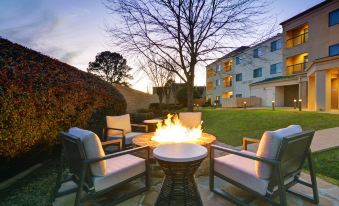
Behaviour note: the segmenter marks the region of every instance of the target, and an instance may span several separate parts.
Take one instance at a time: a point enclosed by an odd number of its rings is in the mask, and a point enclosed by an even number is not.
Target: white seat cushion
[[[129,154],[125,154],[127,155],[124,155],[113,158],[107,160],[106,175],[103,177],[92,177],[92,178],[96,192],[110,187],[126,180],[132,177],[142,173],[146,171],[145,160],[141,158]]]
[[[262,179],[257,177],[255,171],[255,160],[250,159],[235,155],[231,154],[232,155],[227,155],[220,157],[214,159],[214,170],[222,175],[231,179],[239,183],[248,188],[258,192],[263,195],[265,195],[267,191],[268,184],[268,180]],[[241,151],[248,154],[256,155],[256,154],[246,151]]]
[[[297,125],[290,125],[288,127],[274,131],[266,131],[261,138],[257,152],[257,156],[262,157],[264,157],[270,159],[276,159],[278,151],[280,147],[283,138],[288,136],[297,134],[302,132],[302,130],[301,126]],[[255,166],[257,176],[261,178],[266,179],[270,178],[271,174],[271,166],[266,163],[260,162],[261,161],[256,161]]]
[[[109,128],[114,128],[123,129],[125,133],[128,133],[132,131],[130,119],[130,115],[128,114],[124,115],[118,116],[106,116],[106,126]],[[108,136],[112,136],[117,135],[122,133],[121,131],[115,130],[108,130],[107,135]]]
[[[143,134],[145,133],[135,132],[129,132],[131,133],[126,133],[125,135],[126,141],[125,139],[125,144],[132,144],[132,142],[133,138],[139,135]],[[116,139],[120,139],[122,138],[122,134],[119,134],[114,136],[110,136],[109,135],[108,140]]]
[[[180,112],[179,115],[179,119],[183,126],[190,128],[195,128],[201,125],[201,112]]]
[[[75,127],[69,129],[68,133],[79,138],[80,138],[83,143],[85,152],[88,159],[104,157],[105,153],[102,147],[101,141],[100,140],[96,134],[88,130],[85,130]],[[93,176],[105,176],[106,172],[106,160],[103,160],[98,162],[90,164],[90,169]]]

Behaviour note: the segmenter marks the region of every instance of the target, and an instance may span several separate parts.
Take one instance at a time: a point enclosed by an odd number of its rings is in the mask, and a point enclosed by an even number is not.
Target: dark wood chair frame
[[[102,142],[110,141],[112,140],[108,140],[108,131],[111,130],[120,131],[122,133],[121,142],[122,140],[122,145],[121,149],[123,150],[125,149],[132,148],[132,144],[126,144],[126,134],[124,130],[120,128],[112,128],[107,126],[107,123],[103,129]],[[134,128],[143,128],[145,133],[149,132],[148,131],[148,125],[138,124],[131,124],[132,130],[132,132]]]
[[[99,158],[88,159],[86,156],[83,145],[80,139],[74,136],[67,133],[61,132],[60,137],[62,141],[63,147],[63,151],[61,157],[61,165],[58,173],[56,186],[55,189],[55,198],[76,192],[76,197],[74,205],[77,206],[81,205],[81,203],[87,200],[92,199],[122,186],[123,185],[134,180],[138,178],[145,177],[145,185],[137,190],[130,192],[108,203],[109,205],[113,205],[119,203],[139,194],[143,193],[149,189],[149,158],[150,154],[148,146],[140,147],[128,150],[122,151]],[[140,153],[142,150],[146,151],[145,163],[146,171],[124,181],[103,190],[96,192],[91,177],[89,165],[93,163],[113,158],[127,154],[138,152]],[[79,162],[73,162],[69,164],[70,170],[70,174],[66,179],[62,179],[65,163],[64,161],[66,156],[67,157],[71,155],[76,158],[76,156],[80,157]],[[59,193],[58,190],[62,184],[69,181],[72,181],[76,183],[77,187],[64,191]],[[65,141],[67,141],[75,146],[77,151],[67,151],[67,147],[65,145]],[[82,198],[82,192],[85,191],[86,195]]]
[[[314,131],[306,131],[295,135],[283,138],[278,154],[276,159],[270,159],[252,155],[244,153],[238,150],[223,147],[215,145],[211,145],[210,154],[210,190],[222,196],[234,204],[244,206],[249,204],[234,196],[219,189],[215,189],[214,182],[214,176],[218,177],[225,181],[246,191],[258,197],[266,200],[273,205],[287,206],[286,191],[290,193],[317,204],[319,203],[319,199],[315,172],[312,161],[310,146],[314,133]],[[269,181],[268,192],[264,195],[260,194],[256,191],[249,188],[245,185],[239,183],[215,171],[214,170],[214,150],[218,150],[250,159],[260,161],[268,164],[272,166],[272,173]],[[306,143],[304,153],[300,158],[301,160],[296,169],[290,170],[286,174],[286,170],[283,168],[286,159],[284,152],[286,152],[291,145],[298,143],[302,143]],[[313,193],[313,197],[291,190],[290,187],[291,187],[298,183],[301,184],[312,189]],[[311,184],[300,179],[300,175],[306,158],[307,159],[311,180]],[[294,179],[287,184],[284,184],[284,180],[291,177]],[[274,201],[273,197],[278,194],[279,196],[279,202]],[[247,138],[244,142],[251,142],[251,139]],[[247,143],[244,143],[244,148],[247,148]],[[252,139],[252,142],[259,142],[257,140]],[[274,192],[274,190],[277,185],[278,190]]]

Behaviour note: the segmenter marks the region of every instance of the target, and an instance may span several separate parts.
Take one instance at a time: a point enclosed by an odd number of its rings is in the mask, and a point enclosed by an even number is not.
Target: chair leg
[[[283,176],[281,172],[281,168],[280,164],[278,165],[277,165],[278,181],[278,185],[279,201],[281,206],[287,206],[286,192],[285,189],[283,180]]]
[[[84,183],[87,169],[87,165],[84,164],[82,170],[80,180],[79,186],[76,196],[74,205],[76,206],[80,206],[81,200],[81,195],[83,194],[81,194],[83,190]]]
[[[210,166],[209,181],[209,187],[210,191],[214,191],[214,150],[211,146],[210,148]]]
[[[58,192],[60,188],[62,183],[61,184],[64,168],[64,149],[62,149],[61,152],[60,156],[58,172],[57,176],[56,183],[54,190],[54,199],[58,196]]]
[[[310,169],[310,173],[311,179],[312,189],[313,193],[314,203],[317,204],[319,203],[319,197],[317,185],[315,172],[313,166],[311,152],[310,150],[309,153],[307,157],[309,169]]]

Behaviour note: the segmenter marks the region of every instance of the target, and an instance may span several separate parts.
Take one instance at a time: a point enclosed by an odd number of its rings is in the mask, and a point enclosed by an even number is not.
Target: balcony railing
[[[225,68],[224,66],[224,71],[227,72],[228,72],[232,70],[232,66],[226,66]]]
[[[304,63],[300,63],[287,66],[287,73],[290,74],[295,74],[300,73],[304,71],[306,67],[306,63],[308,62],[302,62]]]
[[[232,81],[228,81],[230,82],[226,82],[224,83],[224,87],[231,87],[232,85]]]
[[[286,44],[287,48],[290,48],[304,43],[308,41],[308,32],[305,32],[305,33],[298,35],[286,40]]]

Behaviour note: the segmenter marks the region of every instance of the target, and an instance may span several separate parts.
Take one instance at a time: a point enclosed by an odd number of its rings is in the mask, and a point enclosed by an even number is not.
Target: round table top
[[[163,121],[162,119],[151,119],[147,120],[144,120],[143,123],[157,123]]]
[[[155,158],[165,161],[172,162],[188,162],[202,159],[202,158],[206,157],[208,152],[206,148],[200,145],[187,143],[176,143],[172,144],[167,144],[161,145],[154,149],[153,154]]]

